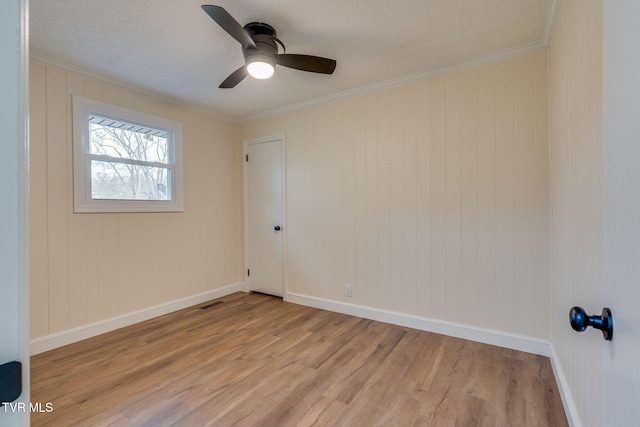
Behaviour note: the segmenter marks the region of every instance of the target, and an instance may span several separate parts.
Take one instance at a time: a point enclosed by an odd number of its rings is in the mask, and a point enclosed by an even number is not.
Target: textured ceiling
[[[275,109],[402,77],[446,68],[502,52],[529,46],[542,46],[553,0],[268,0],[109,0],[30,0],[30,49],[34,52],[194,106],[218,112],[229,117],[240,118]],[[221,5],[242,25],[254,21],[265,22],[275,27],[288,52],[329,57],[338,60],[334,75],[314,74],[278,67],[273,78],[262,82],[248,77],[234,89],[218,89],[218,85],[232,72],[243,64],[240,44],[230,37],[199,7],[203,4]]]

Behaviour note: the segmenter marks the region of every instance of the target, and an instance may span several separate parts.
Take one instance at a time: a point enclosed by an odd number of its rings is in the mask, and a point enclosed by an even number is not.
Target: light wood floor
[[[206,426],[249,425],[284,426],[290,425],[401,426],[566,426],[566,419],[548,358],[411,329],[286,303],[279,299],[258,294],[238,293],[218,300],[224,302],[206,310],[194,307],[35,356],[32,360],[32,402],[52,402],[53,413],[32,413],[32,426],[110,425],[127,426]]]

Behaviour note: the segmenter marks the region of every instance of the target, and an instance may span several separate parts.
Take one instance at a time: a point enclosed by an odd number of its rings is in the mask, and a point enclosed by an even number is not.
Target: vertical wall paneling
[[[366,169],[367,165],[366,148],[366,95],[360,95],[355,97],[354,127],[355,133],[354,137],[355,153],[355,196],[355,281],[354,288],[358,290],[353,294],[353,303],[366,305],[367,293],[367,243],[366,200],[367,194],[366,183]]]
[[[515,211],[515,174],[514,153],[515,149],[514,102],[515,98],[514,83],[514,60],[509,60],[497,65],[496,70],[496,99],[496,226],[497,233],[496,272],[496,324],[505,330],[515,332],[514,318],[515,312],[514,302],[515,298]]]
[[[492,64],[478,69],[478,214],[479,218],[478,251],[478,304],[479,308],[478,319],[479,326],[490,328],[496,328],[496,304],[497,232],[496,191],[497,187],[496,176],[496,66]]]
[[[286,201],[285,212],[287,219],[285,234],[286,242],[286,246],[289,250],[286,261],[284,275],[286,287],[285,292],[292,291],[290,282],[293,277],[298,282],[300,255],[304,250],[302,246],[298,243],[301,238],[301,233],[300,216],[294,217],[289,217],[291,211],[295,211],[300,212],[304,205],[303,192],[300,185],[304,183],[303,169],[301,165],[300,143],[291,149],[285,150],[286,160],[285,164],[291,162],[298,166],[292,168],[288,168],[286,172],[286,177],[285,186],[288,190]],[[290,133],[286,135],[284,140],[297,132],[294,128]],[[245,163],[244,154],[241,152],[235,155],[240,155],[242,163]],[[244,256],[242,253],[243,267],[245,263]],[[240,219],[244,214],[243,210],[240,212]],[[243,169],[242,164],[239,168]],[[246,271],[241,274],[244,276]]]
[[[313,227],[315,215],[314,208],[314,196],[315,192],[314,181],[315,164],[314,161],[314,143],[313,145],[314,132],[309,132],[309,129],[314,129],[314,109],[309,109],[302,112],[300,119],[303,128],[307,131],[299,135],[301,162],[303,169],[301,173],[301,209],[298,214],[301,217],[300,244],[303,250],[299,255],[293,255],[298,257],[299,261],[300,275],[297,281],[291,280],[290,285],[291,289],[298,292],[305,293],[311,289],[315,289],[315,269],[313,263],[315,252],[314,240],[315,232],[315,227]],[[277,133],[274,129],[271,134]]]
[[[314,156],[315,150],[314,138],[315,132],[305,134],[301,141],[304,141],[305,163],[305,209],[303,214],[305,219],[304,229],[305,241],[305,256],[303,260],[303,267],[304,275],[301,277],[300,290],[306,293],[308,289],[319,289],[316,287],[315,266],[314,262],[315,256],[315,236],[316,232],[315,221],[315,198],[314,173],[316,169]],[[314,114],[314,109],[310,109],[306,111],[304,120],[306,129],[315,129]]]
[[[431,261],[431,315],[435,318],[446,319],[446,204],[446,151],[445,128],[445,77],[437,77],[431,80],[430,88],[431,102],[430,108],[431,152],[430,165],[431,177],[430,182],[431,214],[430,219],[431,239],[430,243]]]
[[[417,215],[416,222],[416,278],[417,282],[416,301],[416,315],[430,317],[431,286],[430,215],[430,140],[430,103],[429,80],[416,83],[416,211]]]
[[[461,267],[461,281],[460,318],[463,323],[478,325],[479,301],[479,207],[478,194],[479,190],[478,125],[478,69],[472,69],[461,72],[461,107],[460,112],[461,136],[461,222]]]
[[[293,164],[287,170],[287,225],[286,235],[288,252],[287,257],[287,280],[288,290],[300,291],[300,283],[304,283],[303,277],[304,271],[303,267],[305,251],[305,215],[292,215],[293,212],[305,212],[305,191],[304,144],[300,143],[292,146],[287,145],[286,160],[286,165]],[[293,129],[284,137],[302,140],[304,125],[304,112],[299,112],[293,118]]]
[[[101,266],[96,270],[89,270],[88,259],[95,264],[96,258],[89,256],[87,249],[87,234],[86,223],[87,215],[71,214],[68,217],[68,229],[69,241],[74,243],[69,245],[69,262],[68,266],[69,276],[69,303],[70,327],[77,327],[95,321],[95,317],[90,320],[89,316],[90,308],[88,302],[89,289],[98,277],[101,281]],[[67,96],[70,100],[72,94],[86,96],[86,78],[69,73],[67,73]],[[67,148],[72,154],[72,106],[68,105],[66,109],[67,117]],[[73,182],[70,178],[66,184],[68,197],[67,204],[67,212],[73,212]],[[74,171],[70,163],[67,168],[70,174]],[[98,301],[103,301],[99,297]]]
[[[38,338],[194,295],[239,282],[237,225],[237,153],[239,127],[236,123],[223,122],[179,106],[32,59],[30,76],[31,116],[30,229],[30,254],[32,338]],[[185,169],[185,212],[165,214],[143,213],[77,214],[73,213],[72,136],[72,93],[183,122]],[[222,231],[219,224],[230,224]]]
[[[446,256],[446,319],[457,322],[461,322],[461,301],[462,297],[461,288],[461,242],[462,238],[461,227],[461,133],[460,110],[461,106],[460,97],[460,73],[456,72],[446,76],[445,87],[446,104],[445,109],[445,192]]]
[[[104,238],[103,219],[103,214],[92,214],[86,220],[87,230],[85,243],[86,247],[86,272],[85,281],[82,285],[86,286],[86,290],[87,294],[86,299],[87,320],[91,323],[106,318],[104,307],[105,298],[104,267],[104,251],[103,242]]]
[[[549,129],[548,92],[539,88],[548,88],[548,51],[536,53],[534,60],[534,73],[535,119],[535,203],[535,288],[534,307],[548,306],[550,302],[549,273],[549,218],[550,214],[549,205]],[[548,322],[536,322],[535,336],[548,336],[550,326]]]
[[[402,148],[403,154],[403,180],[402,223],[404,264],[403,301],[403,312],[413,314],[417,313],[417,186],[416,178],[417,174],[416,111],[416,83],[410,83],[403,86],[403,122],[402,126],[403,130]]]
[[[367,272],[366,274],[367,290],[365,305],[375,307],[379,307],[379,302],[378,239],[378,158],[378,137],[377,133],[378,107],[378,101],[377,94],[373,93],[369,93],[366,97],[365,113],[366,163],[366,265]]]
[[[515,330],[530,336],[535,335],[535,324],[529,320],[536,315],[530,302],[535,300],[535,130],[534,63],[533,54],[516,59],[514,64],[515,78],[515,117],[514,154],[515,176],[515,262],[515,305],[517,314],[514,318],[514,323]]]
[[[356,280],[355,272],[356,268],[356,258],[355,254],[356,250],[355,240],[356,232],[355,193],[356,189],[355,184],[355,139],[354,118],[355,102],[354,98],[348,98],[344,100],[344,116],[343,133],[344,155],[344,243],[345,265],[345,283],[354,285]],[[349,300],[353,301],[354,296],[358,294],[359,290],[353,286],[353,296]]]
[[[49,306],[49,332],[56,332],[68,329],[70,325],[69,294],[69,273],[68,268],[69,262],[68,201],[69,196],[67,192],[70,167],[71,153],[67,151],[67,105],[66,72],[49,66],[46,70],[46,86],[44,95],[47,103],[46,137],[47,141],[47,180],[48,202],[47,206],[49,258],[48,266],[49,286],[48,290]]]
[[[402,87],[392,87],[390,91],[390,139],[389,143],[390,185],[390,209],[389,214],[391,219],[390,240],[390,293],[388,303],[388,308],[395,311],[402,312],[404,298],[403,291],[405,278],[403,237],[405,223],[399,220],[403,214],[402,208],[404,197],[403,160],[403,121],[402,112],[403,94]]]
[[[336,286],[330,279],[335,265],[331,249],[333,200],[332,193],[332,158],[334,141],[332,135],[333,122],[330,118],[331,104],[324,104],[315,108],[314,124],[316,131],[314,135],[314,157],[315,171],[314,178],[315,200],[314,207],[316,216],[316,223],[314,240],[316,249],[315,260],[320,262],[314,262],[316,285],[323,291],[322,296],[326,298],[333,297]]]
[[[134,93],[129,90],[122,88],[118,88],[118,105],[119,105],[126,108],[134,108],[132,97],[133,99],[133,94]]]
[[[118,87],[114,85],[105,82],[100,84],[103,102],[109,103],[115,105],[119,105]]]
[[[29,161],[30,165],[29,176],[29,273],[30,300],[29,304],[31,316],[30,321],[30,336],[43,336],[48,333],[49,325],[49,272],[48,217],[47,213],[48,199],[48,193],[47,176],[48,172],[47,157],[47,129],[43,126],[31,127]],[[30,65],[30,76],[31,86],[29,104],[29,116],[32,123],[46,123],[47,117],[47,108],[46,97],[41,96],[46,90],[46,67],[38,62]]]
[[[390,252],[391,238],[393,224],[390,219],[390,116],[390,98],[389,89],[378,92],[377,125],[377,160],[378,180],[377,184],[378,220],[377,252],[378,256],[376,263],[378,270],[378,300],[381,306],[384,306],[384,302],[391,299],[392,292],[390,286],[391,282]]]
[[[548,256],[548,208],[547,109],[546,52],[538,52],[491,64],[376,90],[242,124],[243,138],[248,139],[275,133],[287,133],[288,172],[306,176],[307,185],[302,194],[296,182],[288,191],[291,197],[317,201],[303,209],[290,202],[288,216],[293,225],[298,218],[306,218],[304,230],[288,229],[308,253],[299,273],[289,275],[291,289],[309,296],[339,300],[402,313],[462,323],[542,338],[549,338],[549,276],[545,262]],[[340,264],[316,251],[321,249],[343,254],[342,277],[333,270]],[[325,292],[325,284],[308,278],[332,270],[330,283],[336,294]],[[301,114],[323,117],[312,126],[299,127]],[[353,298],[341,295],[343,283],[353,283]],[[334,135],[334,150],[325,151],[325,135]],[[336,203],[333,214],[317,203]],[[342,224],[335,220],[337,210],[343,211]],[[317,113],[332,108],[334,114]],[[334,196],[330,200],[316,192]],[[342,227],[342,234],[330,231]],[[299,255],[289,249],[291,258]]]
[[[332,183],[334,192],[333,195],[333,232],[330,250],[333,256],[333,274],[331,282],[334,290],[333,299],[338,300],[344,298],[343,288],[345,280],[344,243],[341,241],[344,234],[344,188],[343,184],[344,180],[344,107],[343,101],[339,101],[333,104],[333,116],[334,128],[332,162]]]
[[[176,243],[170,247],[156,255],[150,262],[150,276],[156,279],[162,292],[157,294],[161,300],[174,300],[180,297],[181,291],[179,284],[185,280],[191,283],[197,283],[207,279],[202,274],[202,263],[209,263],[212,270],[221,271],[225,257],[217,247],[210,249],[207,253],[204,237],[212,232],[206,217],[201,220],[205,211],[211,212],[210,216],[215,217],[225,216],[224,210],[230,212],[234,202],[226,197],[233,181],[227,178],[235,174],[232,166],[237,160],[226,168],[211,171],[209,179],[221,187],[217,191],[217,196],[226,209],[221,210],[219,205],[211,205],[211,198],[191,197],[189,201],[189,208],[182,213],[166,215],[159,213],[153,215],[147,238],[161,247],[164,238]],[[190,144],[183,148],[183,162],[194,166],[183,171],[184,187],[193,194],[206,194],[206,181],[202,180],[200,172],[206,168],[208,163],[204,155],[207,144]],[[202,118],[195,115],[188,115],[172,107],[148,98],[150,102],[148,108],[158,115],[171,113],[183,124],[183,141],[194,141],[202,136]],[[194,263],[198,266],[186,272],[173,269],[163,272],[159,265],[169,265],[173,259],[180,258],[182,254],[192,252],[189,243],[193,241],[199,241],[203,249],[192,254]],[[232,147],[221,143],[215,154],[227,159],[232,159]],[[228,226],[219,232],[218,237],[225,242],[233,239],[236,235],[228,232],[234,227]],[[152,110],[151,104],[158,106]],[[221,285],[214,282],[213,287]],[[159,234],[160,229],[166,230]]]

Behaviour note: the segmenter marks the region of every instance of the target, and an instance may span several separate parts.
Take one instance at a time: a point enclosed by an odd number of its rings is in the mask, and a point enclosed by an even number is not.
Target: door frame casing
[[[280,141],[281,157],[281,189],[282,199],[281,203],[282,221],[282,287],[283,300],[286,296],[288,287],[287,283],[286,252],[287,231],[286,210],[286,155],[285,134],[277,134],[268,136],[250,139],[243,141],[243,152],[242,156],[243,170],[243,175],[244,225],[244,278],[245,290],[249,292],[249,284],[250,276],[246,275],[249,268],[249,253],[248,196],[248,162],[245,160],[248,153],[248,149],[249,145]]]
[[[2,293],[1,314],[0,364],[12,361],[22,362],[22,394],[13,404],[23,405],[28,410],[16,410],[0,405],[0,424],[8,426],[30,426],[30,359],[29,336],[29,269],[28,265],[29,181],[29,16],[28,0],[12,0],[1,5],[3,33],[0,39],[0,50],[5,56],[8,66],[0,71],[3,89],[10,88],[7,96],[0,100],[1,122],[8,130],[5,136],[9,144],[2,149],[4,155],[0,161],[3,171],[2,189],[6,191],[0,215],[2,222],[3,240],[0,244],[3,255],[0,288]],[[5,239],[5,230],[9,231]]]

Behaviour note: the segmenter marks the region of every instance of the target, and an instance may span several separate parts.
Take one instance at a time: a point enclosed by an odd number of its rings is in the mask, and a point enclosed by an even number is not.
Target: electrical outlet
[[[351,297],[352,295],[352,285],[350,284],[345,284],[344,287],[344,295],[348,297]]]

